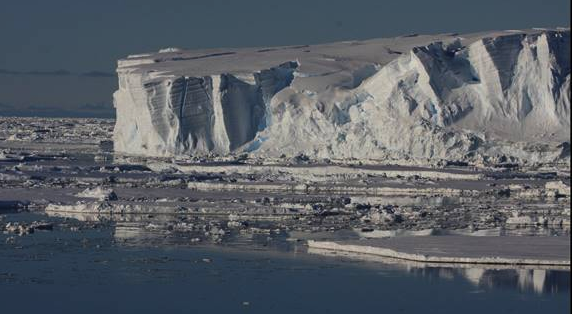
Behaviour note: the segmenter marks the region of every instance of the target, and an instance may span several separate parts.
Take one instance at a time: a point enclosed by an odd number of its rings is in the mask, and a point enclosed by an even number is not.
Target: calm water
[[[254,239],[219,245],[190,245],[188,239],[171,240],[161,244],[132,230],[128,237],[111,225],[74,232],[57,229],[9,239],[10,235],[0,234],[0,305],[3,313],[289,313],[561,313],[570,313],[570,272],[562,270],[451,268],[388,264],[306,253],[304,245],[291,242],[269,246],[261,245]]]

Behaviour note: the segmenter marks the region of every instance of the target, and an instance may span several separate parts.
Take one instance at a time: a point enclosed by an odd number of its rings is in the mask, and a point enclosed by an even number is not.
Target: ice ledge
[[[437,263],[472,264],[493,264],[563,266],[570,266],[570,237],[482,237],[460,236],[434,236],[432,237],[401,237],[389,239],[369,239],[357,241],[322,241],[308,240],[308,246],[312,249],[321,249],[333,251],[363,254],[418,262]]]

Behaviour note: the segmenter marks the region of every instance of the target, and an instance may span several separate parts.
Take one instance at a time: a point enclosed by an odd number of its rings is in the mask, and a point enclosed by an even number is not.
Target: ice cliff
[[[159,53],[131,56],[118,62],[119,89],[114,95],[117,117],[114,139],[116,152],[156,156],[225,154],[246,152],[263,157],[293,156],[303,154],[316,158],[431,161],[436,160],[547,162],[569,158],[570,122],[570,29],[544,30],[505,31],[471,34],[412,35],[395,38],[306,46],[199,51],[165,49]]]
[[[146,155],[203,154],[210,153],[227,154],[254,139],[257,133],[266,127],[266,105],[278,91],[289,85],[293,78],[293,72],[298,64],[294,62],[287,62],[268,69],[240,75],[225,73],[201,76],[164,76],[151,73],[140,74],[125,70],[120,70],[119,90],[114,95],[117,112],[117,122],[115,132],[115,150]]]

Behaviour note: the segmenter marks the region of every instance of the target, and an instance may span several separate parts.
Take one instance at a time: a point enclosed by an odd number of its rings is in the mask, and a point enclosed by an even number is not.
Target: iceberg
[[[472,162],[505,162],[542,163],[570,160],[570,30],[559,28],[553,30],[543,29],[496,31],[462,35],[454,34],[422,35],[286,47],[198,50],[164,49],[158,52],[130,56],[118,62],[119,89],[113,94],[117,117],[114,135],[114,148],[117,153],[151,156],[204,156],[248,153],[258,157],[296,156],[302,154],[314,158],[375,160],[384,161],[407,160],[414,163],[425,163],[440,160],[460,160]]]

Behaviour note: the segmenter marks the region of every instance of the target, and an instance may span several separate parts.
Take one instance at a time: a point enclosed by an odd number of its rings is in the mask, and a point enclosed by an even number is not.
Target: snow
[[[394,238],[339,241],[322,241],[308,240],[308,246],[312,249],[318,249],[372,255],[418,262],[443,263],[492,264],[531,265],[541,265],[570,266],[570,239],[566,237],[490,237],[484,236],[480,237],[462,236],[433,236],[411,237],[404,236]]]
[[[550,181],[552,182],[547,182],[545,185],[546,190],[550,191],[554,196],[566,196],[570,197],[571,193],[571,191],[570,186],[569,186],[565,184],[561,181]]]
[[[117,196],[113,190],[114,189],[99,187],[100,186],[93,188],[88,188],[81,192],[76,194],[77,197],[86,198],[91,198],[101,200],[99,201],[117,200]]]
[[[549,30],[534,29],[458,35],[421,35],[296,47],[217,49],[201,51],[163,50],[159,53],[133,56],[118,62],[119,89],[114,95],[117,117],[114,138],[116,152],[146,156],[223,155],[245,152],[260,157],[296,156],[302,153],[313,158],[366,159],[382,161],[409,160],[420,164],[435,160],[464,160],[476,163],[493,163],[502,158],[527,163],[539,163],[569,160],[569,152],[563,154],[562,143],[570,141],[570,33],[568,29]]]

